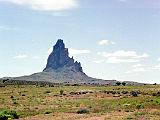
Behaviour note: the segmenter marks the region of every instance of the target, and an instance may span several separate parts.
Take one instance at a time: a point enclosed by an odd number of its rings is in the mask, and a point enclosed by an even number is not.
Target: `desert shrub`
[[[110,93],[115,94],[116,94],[116,91],[110,91]]]
[[[49,114],[53,112],[51,110],[47,110],[47,112],[46,110],[44,114]]]
[[[13,104],[19,104],[15,101],[13,101]]]
[[[85,91],[83,92],[82,93],[82,94],[86,94],[89,93]]]
[[[152,96],[160,96],[160,92],[156,92],[158,93],[152,93]]]
[[[143,109],[144,107],[144,105],[142,104],[137,104],[136,107],[138,109]]]
[[[0,84],[0,87],[5,87],[5,85],[4,84]]]
[[[160,96],[160,92],[157,92],[157,96]]]
[[[16,111],[10,110],[2,110],[4,111],[0,111],[0,120],[4,120],[13,119],[18,119],[19,117],[19,116]]]
[[[48,90],[44,92],[45,94],[50,93],[52,93]]]
[[[93,91],[89,91],[89,93],[93,93]]]
[[[71,84],[65,84],[65,86],[71,86]]]
[[[105,93],[109,94],[111,92],[108,91]]]
[[[40,87],[45,87],[46,85],[45,84],[41,84]]]
[[[54,87],[54,85],[49,85],[49,87]]]
[[[15,97],[12,96],[9,98],[13,99]]]
[[[152,96],[156,96],[157,94],[156,93],[152,93]]]
[[[124,82],[122,82],[122,85],[125,86],[127,84]]]
[[[157,85],[157,83],[152,84],[155,85]]]
[[[70,92],[70,95],[77,95],[77,93],[75,92]]]
[[[8,120],[8,117],[6,115],[2,114],[0,114],[0,120]]]
[[[78,84],[74,84],[71,86],[81,86]]]
[[[18,104],[17,101],[17,99],[11,96],[11,97],[13,104]]]
[[[79,114],[85,114],[89,113],[89,110],[85,108],[83,108],[79,110],[76,112]]]
[[[64,91],[62,90],[60,90],[60,95],[63,95]]]
[[[123,91],[120,93],[124,94],[128,94],[128,91]]]
[[[117,94],[120,94],[120,91],[117,91]]]
[[[125,119],[129,120],[134,119],[133,116],[129,116]]]
[[[130,93],[133,97],[137,97],[138,95],[137,91],[131,91]]]
[[[154,100],[156,104],[160,105],[160,99],[156,99]]]
[[[116,85],[119,86],[121,85],[121,82],[116,82]]]

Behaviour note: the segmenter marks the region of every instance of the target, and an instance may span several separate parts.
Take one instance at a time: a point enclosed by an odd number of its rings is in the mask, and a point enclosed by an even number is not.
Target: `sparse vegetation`
[[[46,93],[44,94],[50,93],[52,92],[48,90],[44,92]]]
[[[5,109],[10,110],[14,110],[19,113],[18,116],[19,118],[29,116],[42,115],[47,114],[52,116],[54,113],[65,114],[77,114],[75,115],[83,114],[83,116],[95,116],[99,114],[103,114],[105,115],[110,114],[114,114],[117,110],[118,114],[122,113],[125,115],[120,115],[125,119],[130,119],[128,118],[137,119],[142,116],[138,113],[143,113],[145,117],[149,115],[150,119],[151,119],[160,115],[160,96],[159,85],[133,86],[71,86],[73,85],[67,86],[57,85],[53,87],[47,86],[42,87],[35,85],[6,85],[5,88],[3,87],[0,88],[0,111],[3,111]],[[0,116],[2,120],[5,120],[8,115],[4,115],[4,112],[1,112]],[[153,108],[153,113],[149,113],[144,111],[152,111]]]
[[[121,85],[121,82],[116,82],[116,85],[119,86]]]
[[[137,104],[136,107],[138,109],[143,109],[144,107],[144,105],[142,104]]]
[[[19,117],[19,116],[16,111],[10,110],[4,110],[0,111],[0,120],[4,120],[13,119],[18,119]]]
[[[46,110],[44,114],[49,114],[53,112],[50,110]]]
[[[60,90],[60,95],[63,95],[64,91],[62,90]]]
[[[126,82],[124,82],[120,83],[124,86],[126,85]]]
[[[131,91],[130,93],[133,97],[137,97],[138,96],[138,92],[136,91]]]
[[[89,111],[89,110],[85,108],[82,108],[76,112],[79,114],[86,114],[87,113],[88,115]]]

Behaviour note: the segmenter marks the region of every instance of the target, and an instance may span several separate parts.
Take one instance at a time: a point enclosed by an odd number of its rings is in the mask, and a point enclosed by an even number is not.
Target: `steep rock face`
[[[51,54],[50,54],[48,58],[46,68],[42,71],[49,72],[53,70],[57,70],[64,69],[70,70],[75,72],[79,72],[83,73],[83,70],[81,66],[81,63],[76,61],[75,63],[73,57],[71,58],[69,57],[68,48],[65,48],[65,43],[64,45],[63,40],[59,39],[58,38],[57,44],[56,42],[55,46],[53,46],[53,50]]]

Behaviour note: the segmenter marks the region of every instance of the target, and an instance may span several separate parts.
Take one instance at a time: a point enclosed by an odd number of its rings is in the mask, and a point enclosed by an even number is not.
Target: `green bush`
[[[116,82],[116,85],[119,86],[121,85],[121,82]]]
[[[82,114],[89,113],[89,110],[88,110],[84,108],[77,111],[78,114]]]
[[[128,94],[128,91],[123,91],[120,93],[124,94]]]
[[[138,96],[138,92],[136,91],[131,91],[130,93],[133,97],[137,97]]]
[[[49,114],[53,112],[51,110],[47,110],[47,112],[46,110],[44,114]]]
[[[8,117],[6,115],[2,114],[0,114],[0,120],[8,120]]]
[[[152,93],[152,96],[158,96],[156,97],[160,96],[160,92],[156,92],[158,93]]]
[[[136,107],[138,109],[143,109],[144,107],[144,105],[142,104],[137,104]]]
[[[44,92],[45,94],[50,93],[52,92],[48,90]]]
[[[12,119],[18,119],[19,117],[19,116],[16,111],[10,110],[2,110],[4,111],[0,111],[0,120],[8,120],[9,118]]]
[[[124,86],[127,84],[124,82],[120,83]]]
[[[64,91],[62,90],[60,90],[60,95],[63,95]]]

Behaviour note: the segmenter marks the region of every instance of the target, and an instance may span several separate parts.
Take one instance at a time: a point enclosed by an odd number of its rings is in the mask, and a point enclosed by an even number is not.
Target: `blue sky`
[[[49,55],[51,48],[56,42],[56,40],[60,38],[64,40],[67,48],[69,48],[70,56],[74,56],[75,59],[81,62],[85,73],[90,76],[105,79],[130,80],[139,82],[154,83],[160,83],[160,39],[160,0],[29,0],[0,0],[0,67],[0,77],[28,75],[33,73],[42,71],[46,64],[48,55]]]

